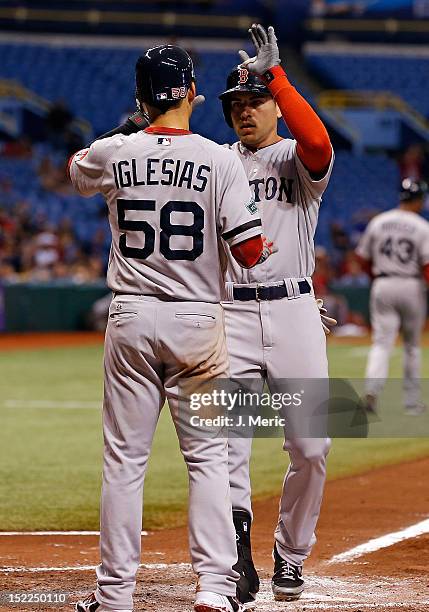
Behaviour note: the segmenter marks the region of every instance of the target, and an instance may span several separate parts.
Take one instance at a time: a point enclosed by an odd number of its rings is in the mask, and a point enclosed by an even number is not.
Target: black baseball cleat
[[[302,577],[302,566],[293,565],[282,558],[278,553],[276,543],[273,550],[274,570],[274,574],[271,583],[275,601],[291,601],[299,599],[304,589],[304,581]]]
[[[107,611],[105,607],[97,601],[95,597],[95,593],[92,593],[83,600],[77,603],[75,607],[75,612],[133,612],[130,610],[116,610],[111,608]]]
[[[238,560],[233,569],[239,573],[240,577],[237,586],[237,598],[246,610],[253,610],[256,606],[256,596],[259,590],[260,583],[258,575],[254,565],[252,557],[250,533],[251,529],[251,517],[247,512],[243,511],[233,510],[233,518],[236,535],[237,550]]]
[[[76,612],[95,612],[99,610],[100,606],[95,597],[95,593],[91,593],[91,594],[81,601],[76,604],[75,609]]]

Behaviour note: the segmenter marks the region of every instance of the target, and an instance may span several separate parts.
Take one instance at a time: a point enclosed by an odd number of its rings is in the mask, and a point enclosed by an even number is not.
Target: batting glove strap
[[[283,68],[279,66],[274,66],[265,72],[261,77],[264,83],[266,84],[274,98],[278,95],[280,91],[286,88],[293,88],[292,84],[290,83],[286,74]]]
[[[138,110],[130,116],[125,123],[129,125],[130,133],[141,130],[146,128],[150,123],[148,115],[140,110]]]

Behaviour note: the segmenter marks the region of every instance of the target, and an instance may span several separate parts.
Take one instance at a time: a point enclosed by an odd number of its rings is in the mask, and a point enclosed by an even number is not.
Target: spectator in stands
[[[47,139],[55,149],[61,150],[65,152],[67,158],[74,152],[80,149],[83,145],[82,139],[78,132],[74,129],[74,124],[75,117],[63,100],[57,100],[51,107],[45,119],[46,133]]]
[[[329,287],[335,276],[335,272],[332,266],[326,248],[318,246],[315,250],[315,258],[316,260],[315,271],[312,277],[314,290],[316,296],[323,299],[324,304],[331,316],[337,319],[339,327],[346,324],[349,318],[349,312],[346,300],[341,296],[336,295],[332,293]],[[334,332],[338,333],[338,327]]]
[[[69,129],[74,118],[66,103],[63,100],[59,100],[53,103],[45,119],[47,135],[48,140],[56,147],[61,148],[64,143],[64,138],[66,133]]]
[[[59,165],[55,164],[50,157],[47,155],[43,157],[38,169],[38,172],[41,184],[45,190],[57,193],[67,194],[74,192],[67,177],[66,170],[67,163],[65,157]]]
[[[421,144],[416,143],[409,146],[403,154],[399,161],[399,164],[401,179],[409,178],[412,180],[417,182],[429,178],[425,176],[428,166],[428,162],[426,158],[424,149]]]
[[[367,3],[361,0],[313,0],[311,7],[311,15],[315,17],[335,16],[360,15],[365,12],[366,6]]]
[[[98,281],[101,279],[104,273],[104,266],[101,258],[93,257],[86,258],[82,253],[81,258],[75,264],[73,268],[73,281],[77,283],[90,283]]]
[[[58,237],[50,227],[46,227],[43,231],[37,234],[34,239],[33,257],[33,261],[35,268],[51,268],[59,259]]]
[[[342,267],[341,276],[336,283],[344,287],[368,287],[370,280],[368,274],[363,269],[361,264],[353,250],[349,250],[346,254]]]
[[[32,154],[32,143],[30,139],[24,136],[19,137],[19,138],[3,143],[1,147],[1,154],[9,158],[15,158],[20,159],[31,158]]]

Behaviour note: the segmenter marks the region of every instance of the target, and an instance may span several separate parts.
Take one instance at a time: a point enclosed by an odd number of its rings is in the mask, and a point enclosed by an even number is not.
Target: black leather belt
[[[254,300],[259,301],[265,301],[281,299],[288,296],[286,285],[268,286],[261,285],[254,287],[233,287],[233,294],[234,300],[241,301],[250,301]],[[311,293],[311,286],[307,280],[298,281],[298,285],[300,294],[307,294]]]

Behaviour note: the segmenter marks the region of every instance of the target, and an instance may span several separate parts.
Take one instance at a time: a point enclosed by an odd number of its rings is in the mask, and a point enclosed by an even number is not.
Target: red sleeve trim
[[[73,161],[74,157],[76,154],[77,153],[73,153],[70,157],[68,161],[67,168],[67,173],[69,177],[70,178],[71,178],[70,171],[71,165]]]
[[[231,252],[235,260],[244,268],[252,268],[258,261],[262,254],[264,246],[263,243],[262,236],[258,235],[244,241],[231,247]]]

